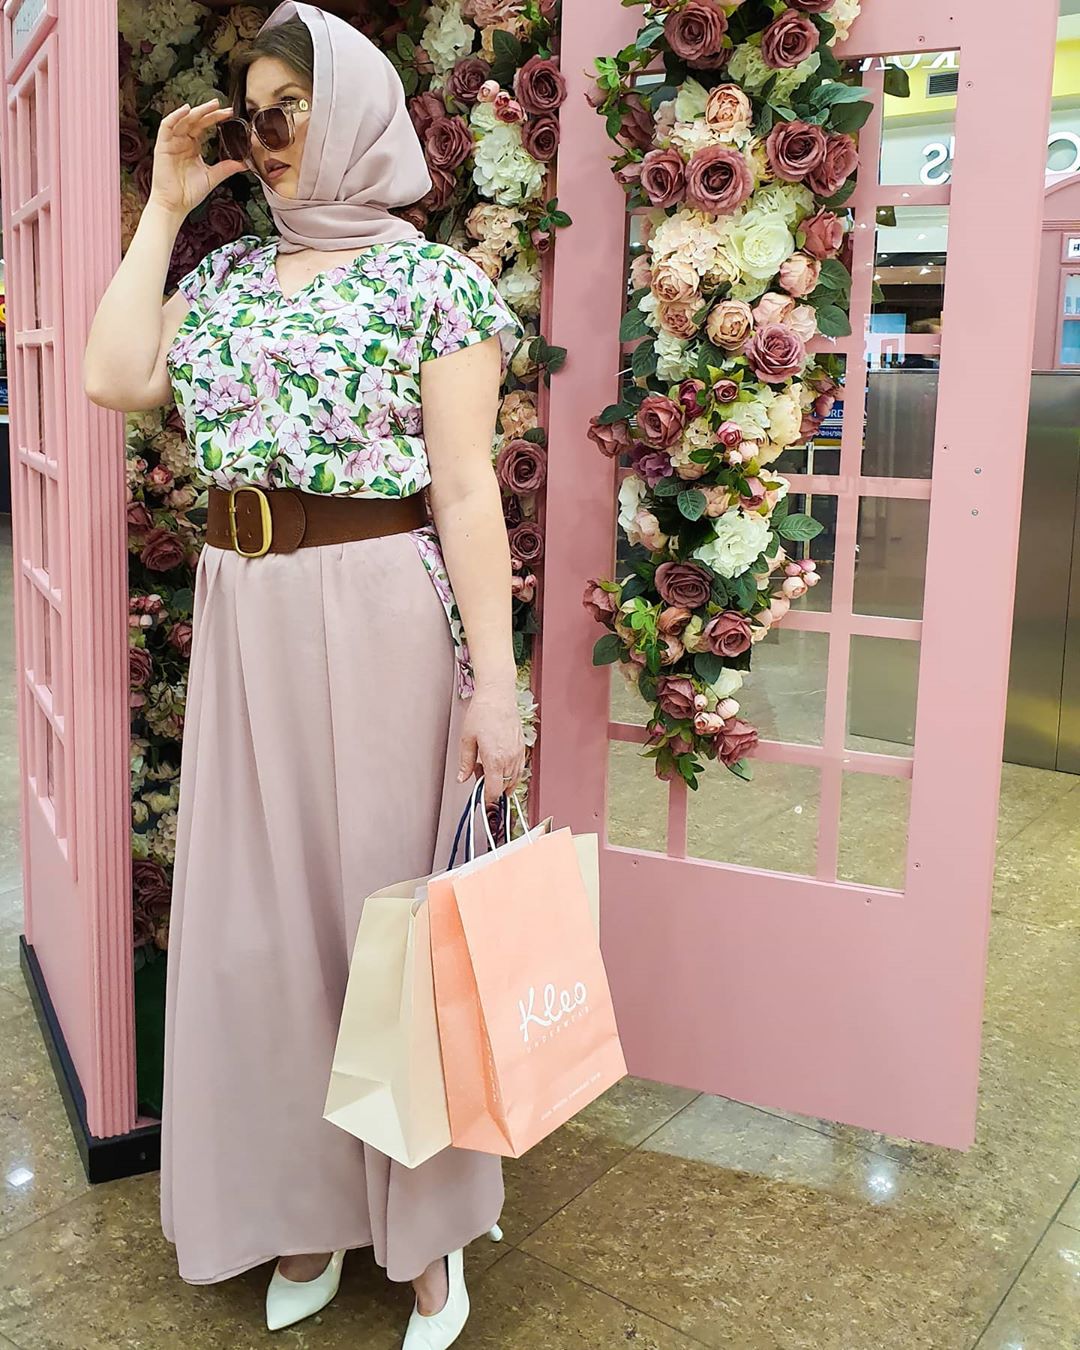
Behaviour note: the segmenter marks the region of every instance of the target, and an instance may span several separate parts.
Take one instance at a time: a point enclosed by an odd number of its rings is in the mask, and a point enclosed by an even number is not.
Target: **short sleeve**
[[[420,361],[428,361],[482,341],[496,334],[500,337],[504,372],[524,333],[523,325],[485,272],[469,258],[448,247],[443,247],[437,260],[430,260],[423,281],[430,282],[430,300],[426,306],[427,318],[421,342]]]
[[[241,237],[210,252],[188,273],[178,281],[177,288],[195,309],[209,309],[209,299],[222,285],[232,268],[263,242],[256,236],[252,235]]]

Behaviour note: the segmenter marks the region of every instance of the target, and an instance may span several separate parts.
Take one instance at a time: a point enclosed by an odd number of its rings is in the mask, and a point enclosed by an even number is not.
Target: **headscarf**
[[[312,106],[295,199],[281,196],[263,181],[262,188],[281,237],[280,252],[308,249],[341,250],[417,237],[421,232],[405,220],[390,214],[390,208],[413,204],[430,190],[431,181],[421,144],[407,110],[403,86],[391,62],[367,37],[340,19],[310,4],[287,1],[270,14],[261,32],[298,17],[310,31],[315,52]]]

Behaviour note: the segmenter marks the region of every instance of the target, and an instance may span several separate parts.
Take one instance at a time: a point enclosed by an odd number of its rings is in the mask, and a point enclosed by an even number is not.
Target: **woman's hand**
[[[207,134],[234,114],[231,108],[220,108],[218,99],[193,108],[186,104],[166,116],[161,122],[155,147],[150,202],[181,218],[185,217],[225,180],[248,167],[242,162],[229,159],[209,166],[202,156],[202,146]]]
[[[484,798],[487,805],[497,803],[504,793],[511,793],[523,777],[526,751],[515,686],[507,688],[490,689],[478,688],[470,700],[461,741],[459,781],[463,782],[473,773],[482,772],[484,776]]]

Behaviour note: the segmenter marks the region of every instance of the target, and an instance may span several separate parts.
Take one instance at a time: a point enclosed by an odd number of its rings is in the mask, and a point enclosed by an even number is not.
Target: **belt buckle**
[[[254,485],[246,484],[229,489],[228,516],[231,547],[241,556],[249,558],[261,557],[270,549],[273,536],[272,516],[268,496],[264,490]],[[260,514],[263,541],[261,547],[254,551],[246,551],[240,547],[237,534],[236,507],[236,495],[241,492],[252,492],[258,497],[260,504]]]

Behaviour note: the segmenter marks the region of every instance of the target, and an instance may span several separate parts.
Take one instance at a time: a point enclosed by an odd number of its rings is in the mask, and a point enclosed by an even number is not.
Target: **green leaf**
[[[736,762],[727,766],[731,772],[737,777],[747,782],[753,782],[753,775],[750,763],[745,757]]]
[[[593,666],[599,666],[612,664],[620,659],[624,644],[618,635],[613,633],[607,633],[596,642],[593,651]]]
[[[827,83],[819,86],[810,95],[810,105],[815,110],[831,107],[838,104],[858,102],[866,96],[869,91],[861,87],[838,83]]]
[[[758,587],[753,575],[749,572],[746,572],[731,580],[730,585],[733,600],[737,608],[744,613],[750,611],[758,595]]]
[[[366,359],[371,363],[378,366],[385,364],[389,354],[387,347],[381,342],[376,342],[369,345],[366,352]]]
[[[622,586],[620,597],[620,603],[645,595],[650,588],[649,583],[643,578],[635,574],[626,579]]]
[[[677,496],[684,491],[683,480],[674,475],[660,480],[652,490],[655,496],[662,497]]]
[[[843,74],[842,69],[832,50],[826,46],[819,46],[818,53],[820,60],[820,64],[817,74],[818,78],[829,79],[837,79]]]
[[[822,264],[819,284],[824,286],[829,290],[838,292],[846,296],[850,293],[852,282],[851,275],[845,266],[837,259],[827,259]]]
[[[396,43],[396,50],[403,60],[412,62],[415,59],[416,49],[414,42],[406,33],[403,32],[398,35]]]
[[[206,447],[202,454],[202,460],[204,467],[208,470],[213,471],[218,469],[222,466],[223,456],[220,448],[211,444]]]
[[[834,132],[851,134],[856,132],[864,126],[873,111],[873,104],[864,102],[846,104],[839,104],[830,111],[829,125]]]
[[[849,199],[855,190],[857,181],[852,177],[830,198],[826,199],[824,204],[827,209],[835,211],[841,208]]]
[[[818,29],[824,44],[828,44],[836,35],[836,28],[834,24],[824,17],[824,15],[815,13],[810,16],[812,21]]]
[[[700,519],[706,508],[708,501],[704,493],[697,489],[693,489],[680,492],[677,501],[680,512],[686,519],[694,521]]]
[[[664,34],[664,25],[660,23],[652,23],[638,33],[635,45],[639,48],[649,49],[656,40]]]
[[[767,104],[762,107],[758,121],[755,127],[756,134],[763,137],[768,135],[773,128],[775,121],[775,115],[771,106]]]
[[[849,317],[846,311],[838,305],[827,304],[817,309],[817,319],[819,331],[825,336],[838,337],[847,336],[852,333]]]
[[[628,419],[633,413],[634,409],[624,402],[607,406],[599,415],[597,419],[598,424],[606,426]]]
[[[719,679],[724,668],[724,663],[721,657],[710,652],[699,652],[694,657],[694,669],[696,674],[708,684],[713,684]]]
[[[537,427],[530,429],[524,433],[522,439],[542,446],[546,446],[548,437],[544,428]]]
[[[419,85],[419,76],[417,70],[412,67],[407,67],[401,74],[401,79],[405,94],[411,96],[417,92]]]
[[[609,112],[606,119],[606,132],[610,139],[615,140],[617,139],[621,130],[623,118],[621,112],[616,108]]]
[[[886,69],[884,79],[884,87],[885,93],[893,97],[906,98],[910,97],[910,81],[908,71],[896,65],[889,65]]]
[[[788,515],[780,524],[778,531],[783,539],[794,542],[807,542],[818,536],[825,527],[809,515],[800,513]]]
[[[654,341],[647,341],[639,344],[634,350],[631,361],[631,369],[635,378],[648,378],[656,373],[659,358]]]
[[[636,307],[627,311],[620,324],[619,337],[621,342],[628,342],[652,335],[652,331],[648,324],[646,314]]]
[[[497,62],[501,63],[506,62],[512,63],[515,67],[522,64],[521,58],[523,51],[522,44],[519,39],[503,28],[495,28],[492,35],[492,42],[494,54]]]

